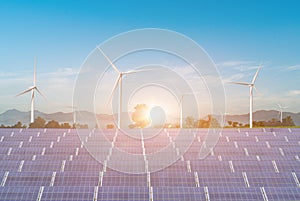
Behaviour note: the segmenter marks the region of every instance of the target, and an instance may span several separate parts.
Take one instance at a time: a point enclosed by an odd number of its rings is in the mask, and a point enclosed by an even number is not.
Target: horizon
[[[62,111],[58,111],[50,112],[51,113],[46,112],[36,109],[33,111],[38,112],[44,113],[46,114],[63,113],[73,113],[73,111],[66,112]],[[27,111],[19,110],[15,108],[11,108],[1,113],[0,114],[0,115],[8,111],[15,110],[21,112],[31,113],[30,112],[30,110]],[[254,113],[264,111],[273,111],[280,112],[280,110],[272,109],[270,110],[256,110],[252,112]],[[249,111],[248,113],[232,114],[226,114],[225,116],[243,115],[249,115]],[[293,112],[285,111],[281,111],[284,113],[290,113],[299,114],[300,112],[300,111]],[[118,113],[113,114],[99,113],[96,114],[101,115],[99,114],[108,115],[115,115]],[[81,110],[83,111],[76,111],[79,112],[86,112],[93,113],[95,112],[89,111]],[[219,115],[217,114],[207,114],[210,115]],[[203,118],[207,116],[207,115],[204,116],[200,118]],[[131,113],[134,111],[128,111]],[[122,113],[126,113],[125,111]]]
[[[88,129],[89,128],[94,128],[94,126],[97,125],[95,128],[107,128],[114,124],[115,124],[117,114],[96,114],[92,112],[87,111],[77,111],[76,118],[77,120],[75,124],[73,117],[75,117],[74,113],[70,112],[66,112],[45,113],[36,109],[35,111],[36,114],[35,123],[37,118],[41,118],[45,121],[45,125],[53,121],[58,122],[60,126],[67,125],[63,123],[68,123],[68,125],[77,125],[81,127],[86,125]],[[278,115],[281,111],[273,110],[260,110],[253,113],[256,117],[254,118],[253,122],[256,128],[262,127],[266,128],[289,127],[300,127],[300,112],[296,113],[288,112],[282,112],[283,116],[283,122],[288,122],[290,117],[292,123],[289,125],[286,123],[282,124]],[[218,114],[209,114],[212,118],[216,120],[217,124],[215,126],[223,128],[249,128],[248,117],[249,113],[247,114],[227,114],[223,120],[224,116],[218,117]],[[20,128],[18,127],[13,127],[20,123],[22,127],[27,128],[31,123],[26,120],[25,116],[16,116],[15,120],[11,122],[11,114],[9,117],[6,113],[12,112],[25,113],[30,113],[30,111],[20,111],[16,109],[10,109],[3,113],[0,113],[1,121],[1,128]],[[211,122],[209,117],[205,116],[198,118],[188,116],[184,118],[183,128],[206,128],[206,124],[201,124],[201,122]],[[159,125],[165,128],[179,128],[179,124],[180,118],[177,117],[166,121],[162,124],[156,124],[151,123],[144,129],[158,128]],[[134,125],[134,119],[129,122],[123,123],[123,128],[132,129],[131,125]],[[95,121],[86,121],[87,115],[96,115]],[[84,113],[85,118],[79,118],[80,120],[78,122],[78,117],[81,112]],[[194,123],[193,123],[192,127],[190,124],[192,119]],[[131,116],[135,112],[130,112]],[[234,127],[232,123],[236,124]],[[60,128],[59,126],[54,128]],[[108,129],[115,128],[113,127]],[[29,121],[29,115],[28,118]]]

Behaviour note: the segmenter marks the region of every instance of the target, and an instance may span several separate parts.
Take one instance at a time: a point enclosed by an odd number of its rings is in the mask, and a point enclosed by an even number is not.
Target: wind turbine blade
[[[20,93],[15,96],[16,97],[20,96],[31,91],[36,87],[33,86],[28,89]]]
[[[114,93],[116,89],[121,78],[121,74],[120,74],[117,79],[114,85],[113,89],[109,98],[109,103],[111,101]]]
[[[40,95],[46,100],[47,100],[47,99],[43,93],[36,87],[35,88]]]
[[[97,46],[98,49],[108,61],[117,73],[120,74],[121,73],[113,63],[110,59],[103,51],[100,47]]]
[[[279,108],[281,108],[283,107],[278,103],[277,104]]]
[[[253,84],[254,84],[259,72],[261,68],[261,66],[259,66],[253,78],[252,83]]]
[[[253,84],[253,87],[255,90],[257,92],[261,95],[263,95],[263,93],[261,93]]]
[[[36,58],[34,58],[34,78],[33,83],[35,87],[36,85]]]
[[[243,85],[247,86],[252,85],[250,83],[238,82],[229,82],[227,83],[234,84]]]

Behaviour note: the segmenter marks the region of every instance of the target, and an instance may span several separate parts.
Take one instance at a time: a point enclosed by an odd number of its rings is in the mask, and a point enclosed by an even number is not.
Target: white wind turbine
[[[280,114],[280,121],[282,124],[283,120],[283,109],[289,108],[287,106],[283,106],[278,103],[279,104],[277,104],[280,110],[279,112]]]
[[[145,71],[147,70],[132,70],[124,72],[119,71],[118,69],[110,59],[104,52],[100,47],[97,47],[98,49],[108,61],[113,68],[118,74],[118,76],[115,83],[109,100],[111,100],[114,92],[115,92],[116,88],[119,87],[119,96],[118,113],[118,121],[117,125],[118,129],[121,129],[121,125],[122,107],[122,80],[124,75],[132,74]]]
[[[46,99],[46,98],[38,88],[37,89],[36,82],[36,59],[34,59],[34,73],[33,82],[33,86],[29,87],[28,89],[15,96],[16,97],[22,95],[26,93],[31,92],[31,116],[30,123],[33,123],[34,121],[34,106],[35,90]]]
[[[250,105],[249,119],[249,123],[251,129],[252,128],[253,120],[252,115],[253,117],[253,88],[255,88],[256,89],[254,84],[255,84],[256,79],[261,68],[261,66],[259,66],[253,78],[251,83],[237,82],[229,82],[229,83],[241,85],[248,86],[249,88]]]

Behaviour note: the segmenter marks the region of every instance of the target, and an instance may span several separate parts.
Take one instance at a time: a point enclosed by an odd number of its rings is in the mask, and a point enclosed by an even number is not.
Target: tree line
[[[287,116],[287,117],[282,119],[282,122],[274,118],[268,121],[253,121],[253,127],[280,127],[295,126],[295,124],[291,116]],[[249,124],[243,124],[239,122],[235,121],[228,121],[228,126],[226,127],[249,127]]]
[[[205,119],[201,119],[197,120],[190,116],[186,117],[185,119],[185,123],[184,127],[187,128],[209,128],[211,127],[216,128],[221,127],[221,126],[217,119],[216,119],[211,115],[207,115],[209,116]],[[286,118],[282,119],[282,122],[274,118],[268,121],[253,121],[253,127],[282,127],[295,126],[295,124],[291,116],[287,116]],[[228,125],[226,126],[227,128],[234,127],[246,128],[249,127],[249,124],[244,124],[237,121],[227,121]]]
[[[184,128],[217,128],[221,127],[221,126],[217,119],[215,119],[212,115],[208,115],[206,119],[195,119],[191,116],[186,117],[185,122]]]
[[[40,117],[37,117],[34,121],[34,122],[29,124],[28,128],[63,128],[67,129],[74,128],[88,128],[88,125],[86,124],[74,124],[70,125],[70,124],[66,122],[64,123],[59,123],[59,122],[55,120],[51,120],[47,122],[46,121],[46,120]],[[27,128],[27,126],[19,121],[14,125],[10,126],[6,126],[2,124],[0,127],[1,128]]]

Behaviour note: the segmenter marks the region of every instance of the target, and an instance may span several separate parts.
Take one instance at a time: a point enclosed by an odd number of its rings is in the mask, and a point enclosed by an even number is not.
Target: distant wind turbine
[[[283,106],[278,103],[279,104],[277,104],[280,110],[279,112],[280,114],[279,113],[280,117],[280,121],[282,124],[283,120],[283,109],[289,108],[287,106]]]
[[[248,86],[250,91],[249,90],[250,104],[249,121],[250,128],[252,128],[253,120],[252,115],[253,117],[253,88],[255,88],[256,90],[254,83],[255,85],[255,82],[261,68],[261,66],[259,66],[253,78],[251,83],[237,82],[230,82],[228,83],[241,85]]]
[[[110,64],[114,70],[118,73],[118,76],[113,88],[111,95],[109,100],[111,100],[114,93],[117,87],[119,87],[119,96],[118,113],[118,121],[117,125],[118,129],[121,129],[121,125],[122,107],[122,80],[124,75],[132,74],[145,71],[147,70],[132,70],[124,72],[119,71],[118,69],[110,59],[104,52],[100,47],[97,47],[99,51],[100,51]]]
[[[15,96],[16,97],[20,96],[26,93],[31,92],[31,116],[30,123],[33,123],[34,121],[34,106],[35,90],[46,99],[46,98],[41,91],[37,88],[36,83],[36,59],[34,59],[34,73],[33,82],[33,86],[30,87],[26,90]]]

